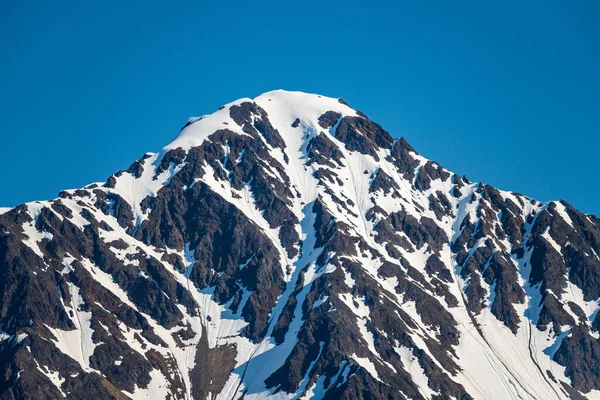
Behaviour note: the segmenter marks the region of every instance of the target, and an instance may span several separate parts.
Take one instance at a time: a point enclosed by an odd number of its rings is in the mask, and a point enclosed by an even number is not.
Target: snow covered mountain
[[[404,139],[398,139],[341,100],[297,92],[276,91],[225,105],[211,115],[190,119],[177,138],[158,153],[148,153],[104,182],[60,193],[58,199],[28,203],[0,211],[0,399],[112,398],[195,399],[535,399],[600,398],[600,316],[600,219],[577,211],[565,202],[540,203],[528,197],[464,179],[418,154]]]

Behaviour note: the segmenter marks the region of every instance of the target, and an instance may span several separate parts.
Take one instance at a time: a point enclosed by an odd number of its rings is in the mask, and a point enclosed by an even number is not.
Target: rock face
[[[527,197],[463,179],[417,153],[404,139],[398,139],[341,100],[301,93],[277,91],[228,104],[207,117],[190,119],[176,140],[157,153],[149,153],[102,183],[60,193],[58,199],[23,204],[0,215],[0,399],[106,398],[207,399],[553,399],[595,397],[600,393],[600,316],[600,219],[579,212],[565,202],[541,203]]]

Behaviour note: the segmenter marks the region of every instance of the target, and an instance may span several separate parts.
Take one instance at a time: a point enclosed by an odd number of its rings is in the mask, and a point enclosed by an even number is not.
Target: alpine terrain
[[[423,157],[402,138],[398,139],[340,99],[296,92],[272,91],[253,99],[240,99],[207,116],[190,119],[175,140],[157,153],[148,153],[104,182],[61,192],[55,200],[26,203],[0,213],[0,399],[353,399],[533,399],[600,398],[600,218],[581,213],[564,201],[543,202],[466,179]]]

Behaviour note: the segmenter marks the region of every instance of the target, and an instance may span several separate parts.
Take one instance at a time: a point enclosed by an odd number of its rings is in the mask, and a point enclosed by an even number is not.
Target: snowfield
[[[65,192],[58,200],[28,203],[25,209],[0,209],[0,226],[22,247],[31,250],[28,280],[45,279],[58,291],[46,300],[59,299],[48,316],[32,314],[30,325],[16,326],[2,320],[1,350],[27,346],[39,378],[50,382],[47,395],[77,396],[76,376],[95,376],[99,386],[134,399],[193,398],[225,399],[446,398],[505,399],[567,399],[579,394],[591,399],[600,398],[600,375],[593,361],[578,362],[582,354],[591,354],[568,341],[577,329],[595,347],[598,301],[591,277],[600,266],[600,224],[561,202],[539,203],[525,196],[465,180],[420,155],[403,140],[394,138],[339,99],[297,92],[275,91],[227,104],[211,115],[190,119],[177,138],[157,153],[147,153],[136,165],[111,177],[107,183]],[[41,354],[38,343],[47,343],[73,362]],[[14,385],[33,372],[24,367]],[[11,303],[27,305],[29,300],[14,296]],[[587,277],[587,286],[578,281],[579,271]],[[6,270],[14,268],[16,261],[6,260]],[[121,377],[135,370],[136,377]]]

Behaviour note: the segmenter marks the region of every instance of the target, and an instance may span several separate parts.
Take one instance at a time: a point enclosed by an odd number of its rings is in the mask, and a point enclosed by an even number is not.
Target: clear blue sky
[[[0,206],[12,206],[25,201],[55,197],[59,190],[102,180],[148,151],[157,151],[175,136],[189,116],[210,113],[224,103],[278,88],[307,91],[346,99],[396,136],[404,136],[419,152],[460,174],[544,200],[564,198],[587,213],[600,214],[600,138],[600,2],[543,0],[450,2],[268,1],[222,2],[104,2],[20,1],[0,0],[0,161]]]

